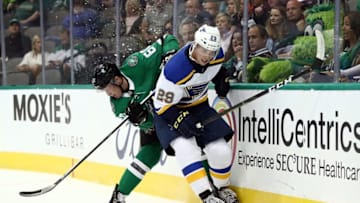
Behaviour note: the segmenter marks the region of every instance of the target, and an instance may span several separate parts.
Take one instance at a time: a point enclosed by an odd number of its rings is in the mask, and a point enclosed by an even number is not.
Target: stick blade
[[[46,193],[50,191],[55,188],[56,184],[54,184],[52,185],[38,190],[30,191],[23,191],[19,192],[19,195],[26,197],[38,196]]]

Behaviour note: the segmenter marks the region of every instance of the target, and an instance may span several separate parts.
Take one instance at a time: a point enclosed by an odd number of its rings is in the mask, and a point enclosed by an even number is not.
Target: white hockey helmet
[[[217,52],[220,48],[221,46],[221,41],[220,32],[217,27],[215,27],[204,24],[195,32],[195,37],[194,35],[195,40],[195,43],[208,50]]]

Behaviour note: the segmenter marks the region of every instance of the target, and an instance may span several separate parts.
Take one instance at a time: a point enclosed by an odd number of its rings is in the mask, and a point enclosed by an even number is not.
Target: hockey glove
[[[178,116],[173,124],[173,128],[177,130],[182,136],[188,138],[188,137],[199,136],[203,134],[203,129],[201,128],[197,128],[196,126],[197,120],[188,112],[190,111],[180,111]]]
[[[229,81],[225,81],[225,78],[223,81],[219,81],[216,85],[215,83],[215,90],[218,96],[222,98],[225,98],[230,89],[230,86]]]
[[[217,74],[213,79],[212,81],[215,85],[215,90],[218,96],[225,98],[230,89],[229,78],[228,74],[228,70],[224,67],[222,66],[218,73]]]
[[[138,125],[146,121],[148,114],[148,112],[145,106],[140,104],[141,103],[135,102],[133,102],[129,104],[126,110],[126,115],[128,115],[129,121],[135,125]]]

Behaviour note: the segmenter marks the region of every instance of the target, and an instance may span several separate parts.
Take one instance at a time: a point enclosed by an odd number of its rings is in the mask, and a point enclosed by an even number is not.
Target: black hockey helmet
[[[119,70],[116,65],[117,64],[109,63],[102,63],[95,66],[92,78],[92,85],[97,89],[102,89],[106,87],[113,79],[116,76],[121,76],[121,74]]]

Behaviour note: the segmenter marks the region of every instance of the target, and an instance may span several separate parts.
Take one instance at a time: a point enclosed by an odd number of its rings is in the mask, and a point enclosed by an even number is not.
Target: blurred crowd
[[[265,69],[264,64],[256,65],[259,61],[263,62],[269,59],[266,63],[282,60],[289,60],[291,64],[299,61],[299,56],[294,57],[294,48],[298,38],[308,35],[314,35],[312,29],[333,30],[326,22],[314,23],[309,21],[307,15],[315,15],[309,11],[315,6],[324,5],[334,6],[334,2],[330,0],[325,1],[315,0],[249,0],[248,5],[244,7],[244,0],[82,0],[2,0],[3,16],[3,29],[0,33],[0,52],[5,51],[5,56],[1,52],[0,79],[1,85],[4,73],[9,84],[89,84],[94,64],[104,60],[110,60],[119,64],[129,55],[144,48],[165,33],[174,34],[182,46],[194,39],[194,31],[203,24],[215,25],[219,29],[222,39],[222,48],[225,54],[225,61],[223,65],[228,69],[229,79],[234,82],[275,82],[282,78],[269,79],[273,76],[261,76],[261,69]],[[359,1],[341,0],[341,37],[339,73],[341,81],[357,81],[360,74],[360,45],[359,41],[360,35],[360,5]],[[334,81],[334,55],[328,54],[328,59],[318,77],[319,81]],[[285,69],[279,70],[292,75],[298,69],[292,67],[291,70]],[[300,63],[300,66],[311,65],[311,63]],[[309,57],[307,53],[302,55]],[[279,75],[278,71],[275,76]]]

